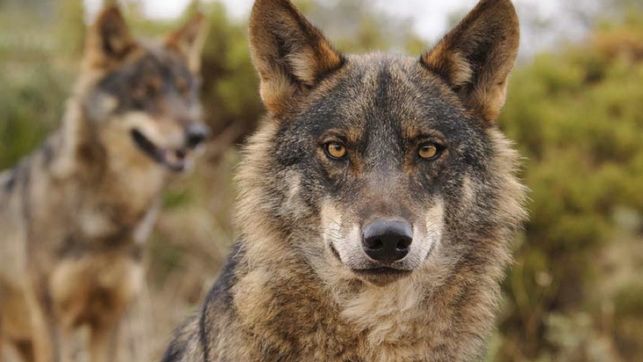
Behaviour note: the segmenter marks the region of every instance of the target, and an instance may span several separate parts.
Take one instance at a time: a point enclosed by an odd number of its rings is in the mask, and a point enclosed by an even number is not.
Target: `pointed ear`
[[[168,48],[177,51],[186,61],[190,70],[196,74],[200,69],[201,55],[207,33],[207,26],[205,17],[202,13],[198,13],[190,19],[180,28],[176,31],[172,33],[166,38],[165,43]]]
[[[293,100],[300,96],[304,95],[317,85],[323,78],[332,72],[338,70],[344,63],[344,57],[334,49],[317,28],[307,21],[288,0],[257,0],[254,5],[250,21],[250,45],[253,61],[261,80],[261,97],[269,112],[278,114],[287,109]]]
[[[505,102],[508,77],[513,67],[517,54],[519,43],[519,26],[517,14],[510,0],[481,0],[477,6],[446,36],[434,48],[423,55],[421,60],[425,67],[438,75],[455,91],[459,94],[465,105],[490,124],[497,118]]]
[[[117,6],[111,5],[102,10],[94,24],[88,31],[85,50],[85,58],[90,66],[104,68],[108,67],[123,60],[137,47],[137,43],[130,34],[128,27],[120,11]]]

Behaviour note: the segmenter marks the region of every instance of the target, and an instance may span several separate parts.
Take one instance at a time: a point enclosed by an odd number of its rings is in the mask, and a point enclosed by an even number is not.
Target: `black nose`
[[[406,256],[409,252],[412,241],[412,227],[408,222],[396,220],[377,220],[363,228],[363,249],[369,257],[377,261],[388,263],[400,260]]]
[[[202,124],[193,124],[187,127],[186,133],[187,143],[188,147],[193,148],[197,147],[205,141],[208,136],[210,131],[208,127]]]

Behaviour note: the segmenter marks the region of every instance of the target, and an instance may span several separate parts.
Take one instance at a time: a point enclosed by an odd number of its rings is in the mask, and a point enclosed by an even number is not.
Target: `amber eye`
[[[427,143],[422,145],[421,145],[418,152],[419,157],[426,160],[432,160],[439,156],[440,152],[440,147],[437,145],[433,143]]]
[[[340,160],[338,159],[343,159],[347,154],[348,153],[346,147],[342,144],[338,142],[329,142],[324,145],[325,151],[329,158]]]
[[[155,94],[159,92],[163,86],[163,81],[159,78],[153,78],[148,82],[147,87],[149,92],[153,94]]]
[[[188,93],[189,89],[189,85],[187,80],[181,78],[176,81],[176,87],[179,92],[181,95],[185,95]]]

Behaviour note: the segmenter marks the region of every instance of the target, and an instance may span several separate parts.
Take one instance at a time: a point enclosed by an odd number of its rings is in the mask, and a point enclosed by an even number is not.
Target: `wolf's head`
[[[103,10],[92,27],[88,30],[82,74],[76,91],[83,117],[91,126],[92,134],[109,154],[121,158],[125,155],[132,161],[140,163],[155,163],[173,171],[182,171],[190,164],[192,152],[206,139],[208,129],[201,120],[201,111],[198,97],[199,79],[198,75],[200,54],[204,36],[204,18],[199,15],[188,21],[183,27],[167,36],[163,42],[145,43],[135,40],[131,35],[118,7],[112,6]]]
[[[254,63],[261,78],[261,96],[270,114],[263,127],[250,143],[240,177],[243,192],[240,213],[243,231],[259,239],[271,232],[285,236],[287,247],[304,254],[317,270],[328,270],[376,284],[384,284],[436,263],[456,263],[504,241],[524,215],[521,206],[524,191],[513,175],[516,158],[494,122],[504,104],[508,77],[516,57],[519,37],[517,16],[510,0],[484,0],[434,48],[417,58],[382,54],[347,56],[338,53],[315,27],[310,24],[287,0],[257,0],[254,6],[250,26],[251,46]],[[497,262],[502,265],[508,258],[502,245],[503,254],[482,256],[503,259]]]

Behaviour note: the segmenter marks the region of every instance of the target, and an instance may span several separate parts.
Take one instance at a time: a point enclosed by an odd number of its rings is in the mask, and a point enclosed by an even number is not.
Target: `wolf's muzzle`
[[[378,219],[363,228],[362,246],[366,254],[372,259],[382,263],[389,264],[402,259],[409,253],[412,240],[413,231],[411,225],[405,221],[385,219]]]
[[[189,148],[193,149],[197,147],[203,143],[207,138],[210,134],[210,129],[205,125],[200,123],[196,123],[188,126],[186,130],[186,143]]]

